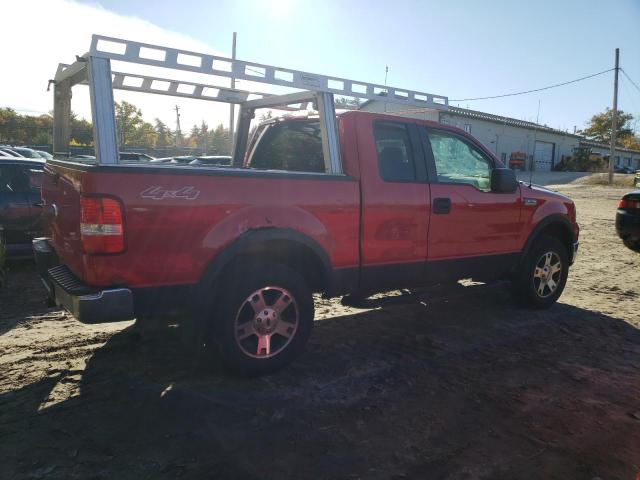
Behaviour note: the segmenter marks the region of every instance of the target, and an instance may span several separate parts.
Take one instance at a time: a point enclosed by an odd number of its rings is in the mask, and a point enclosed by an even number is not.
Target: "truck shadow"
[[[46,292],[37,275],[34,274],[34,266],[32,260],[28,259],[17,260],[13,259],[5,265],[5,283],[0,289],[0,336],[11,330],[28,316],[24,315],[38,315],[45,314],[52,310],[46,306],[45,297]]]
[[[640,456],[640,428],[632,414],[640,409],[636,400],[640,394],[640,331],[622,320],[561,303],[545,313],[520,310],[511,305],[501,290],[486,288],[471,295],[463,302],[442,301],[401,305],[318,321],[307,352],[293,366],[268,377],[249,379],[234,378],[215,365],[206,372],[194,370],[171,328],[156,333],[154,338],[135,342],[128,328],[113,336],[89,361],[79,384],[79,395],[37,413],[34,408],[50,395],[51,382],[39,383],[0,398],[6,452],[3,478],[26,472],[17,459],[26,458],[42,463],[56,451],[54,474],[114,478],[393,478],[456,478],[464,472],[471,478],[626,478],[636,474],[632,461]]]

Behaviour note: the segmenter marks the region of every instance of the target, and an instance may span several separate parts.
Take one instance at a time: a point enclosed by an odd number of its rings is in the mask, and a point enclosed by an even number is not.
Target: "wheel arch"
[[[209,263],[198,283],[208,289],[211,296],[211,286],[217,293],[217,280],[223,276],[226,271],[241,262],[248,262],[253,259],[262,257],[288,266],[302,274],[312,291],[323,291],[331,288],[332,276],[333,269],[328,255],[321,245],[308,235],[292,229],[275,227],[267,227],[249,230],[241,235],[226,247]]]
[[[566,249],[568,257],[571,258],[574,239],[573,229],[569,220],[562,215],[558,214],[554,214],[546,217],[537,224],[533,231],[529,236],[524,246],[522,258],[525,259],[529,252],[538,238],[543,235],[548,235],[559,239]]]

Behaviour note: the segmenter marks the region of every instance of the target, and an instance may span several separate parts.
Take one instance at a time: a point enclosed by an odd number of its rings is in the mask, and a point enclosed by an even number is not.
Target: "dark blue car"
[[[42,235],[41,214],[41,186],[45,162],[40,160],[0,156],[0,226],[4,231],[4,236],[6,244],[6,255],[7,259],[32,256],[31,239]]]

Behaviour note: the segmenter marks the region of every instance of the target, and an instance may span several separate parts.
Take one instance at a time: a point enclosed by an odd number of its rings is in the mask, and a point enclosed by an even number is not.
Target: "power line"
[[[640,91],[640,87],[630,78],[624,70],[625,69],[621,68],[620,69],[625,76],[632,84],[638,91]]]
[[[511,93],[492,96],[481,97],[461,99],[457,99],[449,100],[449,102],[455,102],[470,101],[490,99],[500,98],[520,95],[537,92],[554,88],[574,83],[598,76],[609,72],[615,70],[612,68],[600,72],[569,81],[553,85],[535,89],[524,91]]]

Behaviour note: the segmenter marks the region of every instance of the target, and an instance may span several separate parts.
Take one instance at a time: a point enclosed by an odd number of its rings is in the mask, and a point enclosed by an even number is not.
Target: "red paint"
[[[421,183],[389,183],[380,179],[372,128],[373,121],[381,119],[414,123],[452,131],[469,139],[500,165],[500,161],[465,132],[436,123],[363,112],[349,112],[340,116],[339,130],[344,171],[351,178],[346,181],[303,179],[201,175],[194,169],[193,174],[145,173],[145,167],[122,166],[117,172],[89,168],[87,172],[74,169],[73,165],[48,164],[42,191],[46,204],[56,204],[60,215],[51,221],[50,232],[54,246],[62,261],[88,284],[98,286],[119,284],[136,287],[197,283],[206,268],[222,250],[246,231],[266,227],[279,227],[293,229],[315,240],[326,252],[334,268],[402,263],[521,251],[533,228],[546,216],[557,213],[564,215],[575,225],[575,210],[570,200],[549,191],[522,186],[513,194],[497,194],[480,191],[471,186]],[[124,251],[118,254],[98,255],[83,253],[80,231],[80,196],[105,195],[118,201],[123,207]],[[451,197],[452,207],[450,215],[431,214],[432,198]],[[523,206],[523,197],[538,199],[535,206]]]

